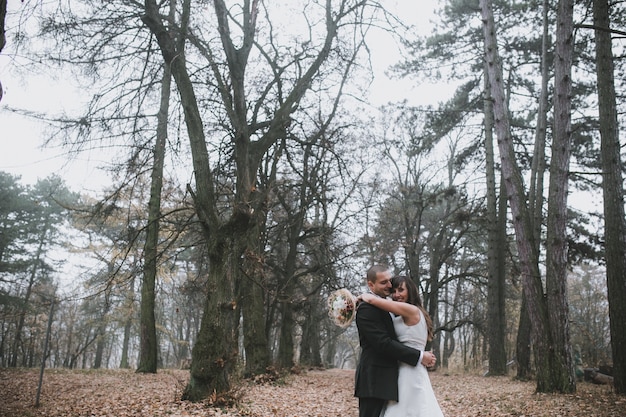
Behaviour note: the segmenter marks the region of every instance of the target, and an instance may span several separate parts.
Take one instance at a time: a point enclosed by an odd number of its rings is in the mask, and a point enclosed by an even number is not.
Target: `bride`
[[[408,276],[397,276],[392,279],[392,300],[382,298],[370,293],[361,294],[358,298],[379,308],[394,314],[393,323],[399,341],[404,344],[423,351],[427,342],[432,340],[432,322],[428,314],[423,308],[416,285]],[[401,362],[399,366],[398,389],[398,401],[388,401],[380,417],[444,417],[431,385],[427,369],[420,363],[416,367]]]

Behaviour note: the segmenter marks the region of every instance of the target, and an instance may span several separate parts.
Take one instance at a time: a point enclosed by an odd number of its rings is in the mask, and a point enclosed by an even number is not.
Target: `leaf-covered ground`
[[[156,374],[144,375],[125,370],[74,371],[66,370],[46,370],[39,408],[35,406],[39,370],[0,369],[0,417],[31,417],[35,416],[58,417],[191,416],[254,417],[358,417],[357,400],[352,396],[354,371],[345,370],[312,370],[280,379],[271,383],[247,383],[238,390],[239,401],[236,406],[219,408],[214,405],[184,402],[179,399],[190,372],[179,370],[163,370]],[[600,386],[582,382],[578,384],[577,393],[572,395],[534,394],[534,382],[520,382],[507,377],[486,378],[473,375],[447,375],[440,371],[430,374],[435,391],[445,415],[449,417],[474,416],[543,416],[626,417],[626,397],[613,395],[609,386]]]

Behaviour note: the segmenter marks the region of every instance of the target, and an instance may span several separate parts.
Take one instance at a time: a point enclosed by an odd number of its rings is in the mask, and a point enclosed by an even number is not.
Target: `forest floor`
[[[46,370],[39,407],[35,407],[39,371],[34,369],[0,369],[0,417],[26,417],[43,416],[50,417],[201,416],[248,417],[358,417],[357,401],[353,396],[354,370],[310,370],[268,382],[245,382],[233,393],[237,403],[221,407],[214,403],[190,403],[179,399],[189,376],[189,371],[177,370],[161,370],[156,374],[137,374],[129,370]],[[485,377],[463,374],[447,374],[440,370],[430,374],[432,383],[442,409],[447,417],[478,416],[554,417],[558,416],[611,417],[626,417],[626,397],[614,395],[610,387],[581,382],[577,385],[577,393],[571,395],[535,394],[535,382],[521,382],[508,377]]]

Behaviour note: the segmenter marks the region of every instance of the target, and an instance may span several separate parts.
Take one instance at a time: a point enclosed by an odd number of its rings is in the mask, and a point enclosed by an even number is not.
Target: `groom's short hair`
[[[376,278],[378,273],[380,273],[388,271],[390,269],[386,266],[382,265],[374,265],[368,269],[366,277],[367,281],[374,283],[376,282]]]

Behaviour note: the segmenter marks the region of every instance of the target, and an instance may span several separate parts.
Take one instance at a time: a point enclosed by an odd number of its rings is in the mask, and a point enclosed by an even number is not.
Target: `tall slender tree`
[[[546,252],[546,297],[551,337],[548,352],[538,352],[539,355],[548,355],[551,361],[550,366],[549,380],[545,382],[546,389],[569,393],[576,391],[576,381],[569,335],[569,325],[567,295],[568,251],[567,226],[567,201],[569,178],[569,167],[571,151],[572,65],[574,43],[573,18],[574,0],[560,0],[558,4],[556,33],[555,64],[554,125],[551,152],[547,223]]]
[[[161,196],[163,184],[163,175],[166,149],[171,89],[171,70],[170,63],[165,62],[161,84],[160,104],[157,116],[157,124],[156,135],[153,152],[153,160],[150,187],[150,196],[148,204],[148,217],[146,229],[146,238],[144,246],[144,267],[141,291],[140,326],[140,354],[137,372],[150,373],[156,373],[158,361],[158,346],[155,315],[155,292],[159,255],[159,237],[161,210]],[[172,1],[170,5],[169,21],[172,26],[175,18],[176,1]],[[178,43],[184,43],[184,37],[179,35]]]
[[[612,45],[610,26],[610,3],[606,0],[593,0],[593,8],[595,35],[599,117],[600,125],[604,221],[605,251],[613,365],[615,391],[620,394],[626,394],[626,333],[623,326],[626,321],[626,249],[626,219],[624,211],[623,165],[619,138]]]
[[[529,195],[528,199],[532,214],[531,218],[534,232],[533,240],[538,254],[541,250],[544,202],[544,176],[546,169],[546,162],[545,151],[548,126],[547,120],[549,108],[548,91],[550,76],[548,57],[549,47],[549,14],[550,6],[548,0],[544,0],[542,6],[542,31],[540,64],[541,84],[538,101],[537,120],[530,175]],[[517,370],[517,377],[523,381],[531,376],[531,346],[530,341],[531,325],[524,292],[522,290],[516,348]]]
[[[506,320],[505,297],[505,281],[504,259],[506,244],[506,224],[499,221],[506,217],[505,213],[499,213],[499,209],[506,211],[506,206],[498,205],[498,196],[496,184],[495,157],[493,141],[493,105],[490,95],[489,81],[486,70],[484,77],[485,88],[484,95],[485,160],[486,168],[487,193],[486,212],[488,218],[487,222],[488,280],[488,327],[487,331],[489,342],[489,375],[505,375],[507,370],[506,364],[505,335]]]
[[[537,377],[537,391],[542,392],[571,392],[571,382],[567,368],[570,359],[562,356],[567,347],[554,345],[555,333],[559,333],[558,326],[553,328],[551,319],[562,318],[561,306],[565,303],[558,293],[553,295],[558,303],[552,315],[545,300],[542,278],[539,268],[539,254],[536,248],[531,220],[531,213],[527,204],[527,196],[522,175],[516,159],[511,132],[510,118],[504,91],[502,66],[498,52],[496,30],[492,2],[488,0],[480,0],[485,42],[485,56],[494,104],[495,128],[500,154],[503,178],[512,215],[521,268],[523,288],[526,298],[527,308],[532,324],[532,339]],[[564,239],[563,235],[553,235],[555,239]],[[558,343],[565,343],[565,339],[559,338]],[[555,291],[554,284],[551,284],[551,290]]]

